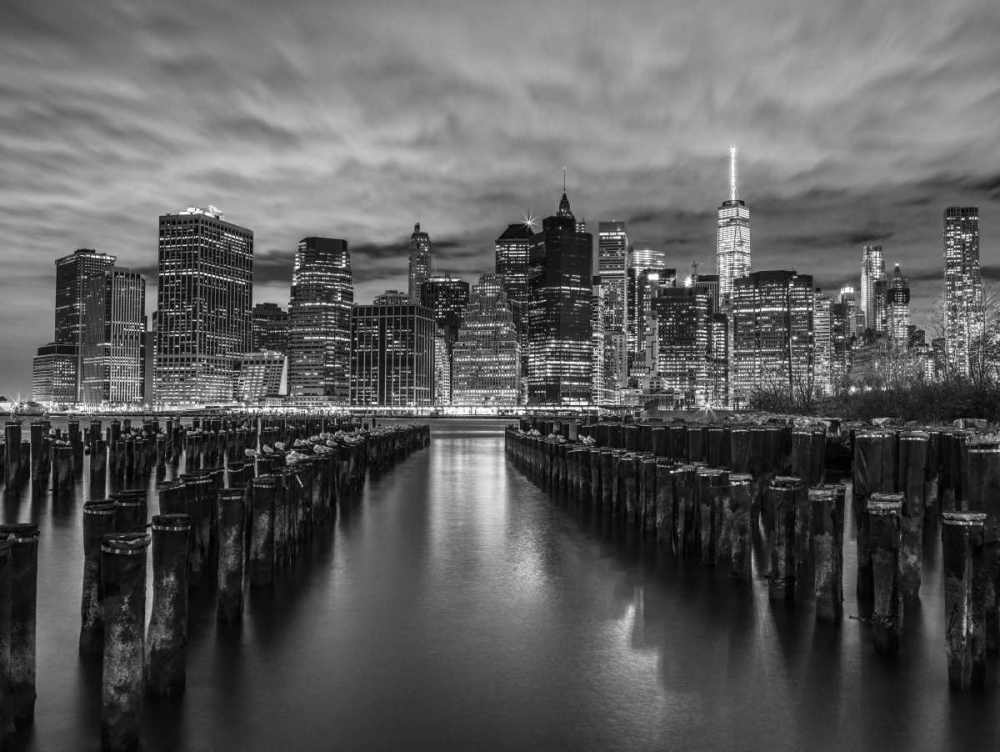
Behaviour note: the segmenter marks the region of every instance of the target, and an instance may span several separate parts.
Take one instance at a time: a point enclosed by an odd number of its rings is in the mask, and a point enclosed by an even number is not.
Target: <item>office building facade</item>
[[[516,406],[519,398],[520,349],[513,316],[502,281],[498,275],[483,274],[471,290],[469,302],[452,353],[452,405]]]
[[[84,326],[80,351],[81,375],[80,401],[89,406],[131,404],[144,402],[146,331],[145,304],[145,281],[141,274],[112,266],[88,281],[84,296],[83,312]]]
[[[945,359],[948,372],[967,377],[974,368],[985,328],[984,313],[984,299],[980,266],[980,241],[979,212],[977,207],[948,207],[944,213],[944,299]]]
[[[408,292],[409,302],[415,305],[421,305],[421,289],[423,282],[431,276],[433,271],[433,250],[431,241],[428,233],[421,231],[420,223],[416,223],[410,239],[409,250],[409,288]]]
[[[437,328],[432,311],[422,306],[410,304],[376,304],[355,306],[351,315],[351,341],[350,404],[354,406],[389,407],[430,407],[434,400],[435,340]]]

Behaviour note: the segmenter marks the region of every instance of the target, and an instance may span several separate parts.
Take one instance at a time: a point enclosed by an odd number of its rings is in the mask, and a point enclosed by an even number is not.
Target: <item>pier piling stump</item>
[[[774,523],[770,538],[770,554],[771,564],[769,578],[769,597],[773,600],[793,600],[795,593],[795,519],[799,496],[806,493],[802,480],[793,476],[776,476],[769,485],[767,492],[773,512]]]
[[[746,474],[738,473],[729,475],[730,492],[727,504],[731,512],[730,545],[729,543],[731,568],[730,576],[739,580],[750,580],[752,576],[752,559],[751,520],[753,476]]]
[[[104,537],[115,532],[116,508],[115,502],[108,500],[93,500],[85,503],[83,509],[83,540],[84,562],[81,608],[81,627],[79,639],[79,651],[83,654],[102,654],[104,640],[104,630],[101,603],[101,547]]]
[[[868,503],[868,511],[871,536],[874,593],[874,605],[872,618],[875,653],[894,656],[898,653],[903,614],[903,604],[899,578],[900,567],[899,554],[901,539],[901,518],[903,503],[903,494],[872,494]]]
[[[153,599],[147,639],[146,687],[150,696],[171,697],[183,693],[186,683],[186,656],[188,609],[188,563],[191,522],[188,514],[154,515],[152,522]]]
[[[11,649],[10,637],[11,617],[11,593],[12,543],[6,540],[0,540],[0,748],[6,749],[6,740],[15,730],[12,713],[10,683],[10,671]]]
[[[809,500],[812,508],[811,521],[812,546],[815,566],[814,575],[817,621],[840,622],[843,611],[843,548],[845,487],[841,485],[828,485],[809,490]]]
[[[255,478],[250,483],[251,499],[250,536],[248,569],[251,586],[269,586],[273,581],[275,558],[274,532],[275,516],[275,497],[277,489],[277,478],[269,475]]]
[[[9,684],[13,722],[17,730],[29,728],[33,724],[36,695],[36,632],[38,543],[39,531],[36,525],[28,523],[0,524],[0,540],[6,538],[12,543],[11,552],[10,644]]]
[[[983,536],[986,517],[984,513],[968,512],[944,512],[942,516],[943,560],[945,583],[945,634],[949,684],[953,690],[972,690],[981,691],[985,688],[986,663],[983,590],[977,586],[977,580],[981,577],[983,561]]]
[[[102,749],[111,752],[138,750],[140,743],[140,725],[144,678],[144,639],[146,592],[146,554],[150,541],[149,535],[144,533],[121,533],[106,536],[102,544],[101,568],[104,597],[102,603],[105,627],[102,682]]]
[[[899,437],[899,458],[897,487],[904,495],[901,522],[900,573],[900,588],[905,599],[917,598],[921,583],[921,568],[923,553],[923,526],[926,504],[925,496],[927,471],[926,465],[929,442],[928,434],[921,432],[906,432]]]
[[[218,526],[220,541],[218,575],[218,596],[217,619],[224,622],[239,621],[243,610],[244,564],[245,556],[245,504],[244,499],[247,492],[244,488],[233,488],[220,491],[218,510]]]

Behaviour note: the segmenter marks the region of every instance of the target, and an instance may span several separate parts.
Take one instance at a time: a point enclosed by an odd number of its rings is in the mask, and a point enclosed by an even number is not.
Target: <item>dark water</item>
[[[146,703],[145,750],[495,749],[823,749],[992,750],[1000,747],[1000,690],[995,681],[986,695],[956,695],[947,690],[939,545],[931,531],[920,605],[907,611],[904,644],[896,661],[874,656],[869,628],[848,618],[838,627],[816,626],[811,603],[790,610],[768,604],[765,580],[741,585],[561,506],[506,463],[500,422],[434,422],[432,447],[411,456],[387,475],[369,481],[357,508],[282,575],[273,593],[251,594],[243,625],[236,633],[217,630],[211,598],[193,600],[187,693],[180,701]],[[4,499],[5,519],[35,520],[41,525],[36,728],[15,747],[33,750],[98,750],[100,668],[81,664],[77,655],[82,548],[80,507],[90,491],[82,484],[73,503],[54,504],[47,498]],[[855,614],[853,543],[846,546],[846,613]]]

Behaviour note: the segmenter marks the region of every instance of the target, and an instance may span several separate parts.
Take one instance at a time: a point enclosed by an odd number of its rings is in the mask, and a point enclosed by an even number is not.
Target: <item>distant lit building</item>
[[[416,305],[421,304],[421,286],[432,274],[433,263],[432,258],[432,244],[428,233],[421,231],[420,224],[416,223],[410,239],[409,266],[409,302]]]
[[[834,304],[831,309],[831,387],[835,391],[843,384],[851,369],[851,357],[853,337],[850,326],[851,317],[855,315],[856,308],[849,305],[847,301],[842,301]]]
[[[665,251],[651,247],[648,243],[636,243],[629,249],[629,268],[644,269],[666,270],[667,266],[666,255]]]
[[[386,290],[385,292],[374,297],[374,305],[385,305],[404,306],[410,303],[408,294],[401,291],[393,290]]]
[[[709,379],[710,329],[710,303],[708,289],[698,286],[663,289],[653,302],[658,334],[658,356],[657,373],[661,390],[672,397],[674,407],[688,408],[705,405],[712,390]]]
[[[332,403],[346,405],[350,397],[350,318],[354,299],[351,261],[347,240],[308,236],[299,242],[293,270],[289,309],[288,390],[290,399],[321,398]]]
[[[902,274],[898,263],[895,267],[893,277],[887,291],[887,332],[891,342],[898,347],[904,348],[910,345],[910,289],[905,278]]]
[[[528,363],[529,260],[531,243],[535,233],[528,221],[511,225],[495,240],[495,270],[504,288],[517,332],[521,356],[520,377],[522,382],[526,383]]]
[[[709,382],[708,402],[713,408],[728,407],[730,401],[729,392],[729,374],[731,326],[731,317],[724,313],[717,312],[710,315],[710,348],[708,356]]]
[[[80,401],[90,406],[138,403],[144,402],[146,329],[145,306],[145,280],[140,274],[125,269],[111,267],[88,281],[84,293],[83,317],[84,323],[80,356],[82,371],[80,378]]]
[[[289,312],[272,302],[254,304],[252,311],[252,324],[253,328],[252,347],[253,351],[272,351],[287,354],[288,350],[289,328]]]
[[[662,287],[671,286],[675,275],[673,269],[640,267],[636,266],[627,270],[627,298],[629,302],[628,310],[627,333],[628,352],[627,356],[628,378],[628,387],[638,388],[640,380],[647,379],[655,368],[648,352],[650,340],[654,335],[653,331],[655,319],[652,304]]]
[[[512,313],[500,279],[497,275],[481,275],[478,285],[473,286],[463,322],[452,351],[452,405],[479,405],[512,406],[519,404],[519,346]]]
[[[877,332],[883,330],[879,328],[881,320],[878,291],[878,282],[886,282],[884,256],[882,246],[870,245],[863,246],[860,297],[860,306],[865,322],[864,327]]]
[[[32,400],[42,403],[73,404],[77,402],[77,390],[78,348],[75,344],[50,343],[39,348],[32,362]]]
[[[610,404],[614,401],[613,391],[609,389],[606,374],[614,370],[614,343],[605,328],[607,314],[605,300],[605,293],[600,276],[594,276],[592,283],[591,309],[592,365],[592,402],[599,405]]]
[[[848,337],[861,335],[865,328],[865,314],[859,302],[857,293],[853,287],[847,286],[841,288],[839,294],[837,302],[844,305],[843,315],[846,326],[845,331]]]
[[[605,334],[615,351],[604,374],[605,387],[613,393],[617,390],[624,389],[628,384],[629,343],[628,336],[630,308],[628,294],[629,239],[625,222],[619,221],[603,221],[598,223],[598,272],[603,293]]]
[[[731,351],[730,388],[737,407],[745,407],[756,392],[761,391],[797,396],[811,393],[813,389],[814,307],[812,277],[791,271],[776,270],[755,272],[735,282],[732,302],[733,334]]]
[[[58,344],[73,345],[79,358],[82,346],[84,325],[83,310],[85,291],[90,280],[102,276],[105,270],[113,267],[116,262],[115,256],[84,248],[56,260],[55,330],[53,343]],[[68,402],[76,402],[81,398],[79,380],[77,381],[74,397]],[[78,379],[82,371],[82,364],[78,361],[75,373]]]
[[[728,303],[732,294],[735,281],[749,274],[751,267],[750,212],[745,202],[737,197],[736,158],[736,151],[734,146],[730,151],[730,197],[720,205],[717,211],[717,235],[716,270],[719,280],[719,298],[721,305],[728,309]]]
[[[944,227],[945,293],[944,302],[946,366],[948,370],[962,376],[969,376],[985,329],[984,312],[984,299],[980,266],[980,243],[979,212],[977,207],[948,207],[944,214]]]
[[[445,331],[449,349],[457,337],[469,297],[469,285],[466,281],[446,275],[436,275],[428,278],[422,283],[420,293],[421,304],[433,311],[438,327]]]
[[[253,231],[227,221],[218,209],[210,207],[206,209],[195,208],[159,217],[159,235],[155,383],[157,401],[168,404],[204,404],[229,402],[235,390],[239,356],[252,348]]]
[[[447,334],[444,329],[438,327],[434,338],[434,392],[433,405],[438,406],[446,406],[451,404],[452,384],[452,375],[451,354]]]
[[[352,349],[350,381],[350,403],[354,406],[407,407],[430,407],[434,402],[434,361],[436,326],[432,311],[422,306],[410,304],[377,304],[355,305],[351,317],[351,331]]]
[[[283,353],[275,351],[258,351],[244,354],[240,357],[235,399],[240,402],[251,403],[257,402],[269,397],[279,397],[287,360]]]
[[[543,230],[532,238],[529,284],[531,292],[529,318],[529,404],[576,405],[589,403],[591,399],[592,355],[591,317],[592,273],[592,235],[578,231],[567,197],[564,192],[556,215],[543,220]]]
[[[831,394],[833,386],[833,301],[830,295],[823,293],[818,287],[815,292],[814,303],[814,378],[815,390],[817,394]]]

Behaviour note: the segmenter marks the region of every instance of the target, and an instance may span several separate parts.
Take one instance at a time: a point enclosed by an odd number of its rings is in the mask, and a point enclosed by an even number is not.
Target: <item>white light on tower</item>
[[[730,169],[730,200],[734,202],[737,198],[737,168],[736,161],[737,147],[731,144],[730,149],[731,166]]]

